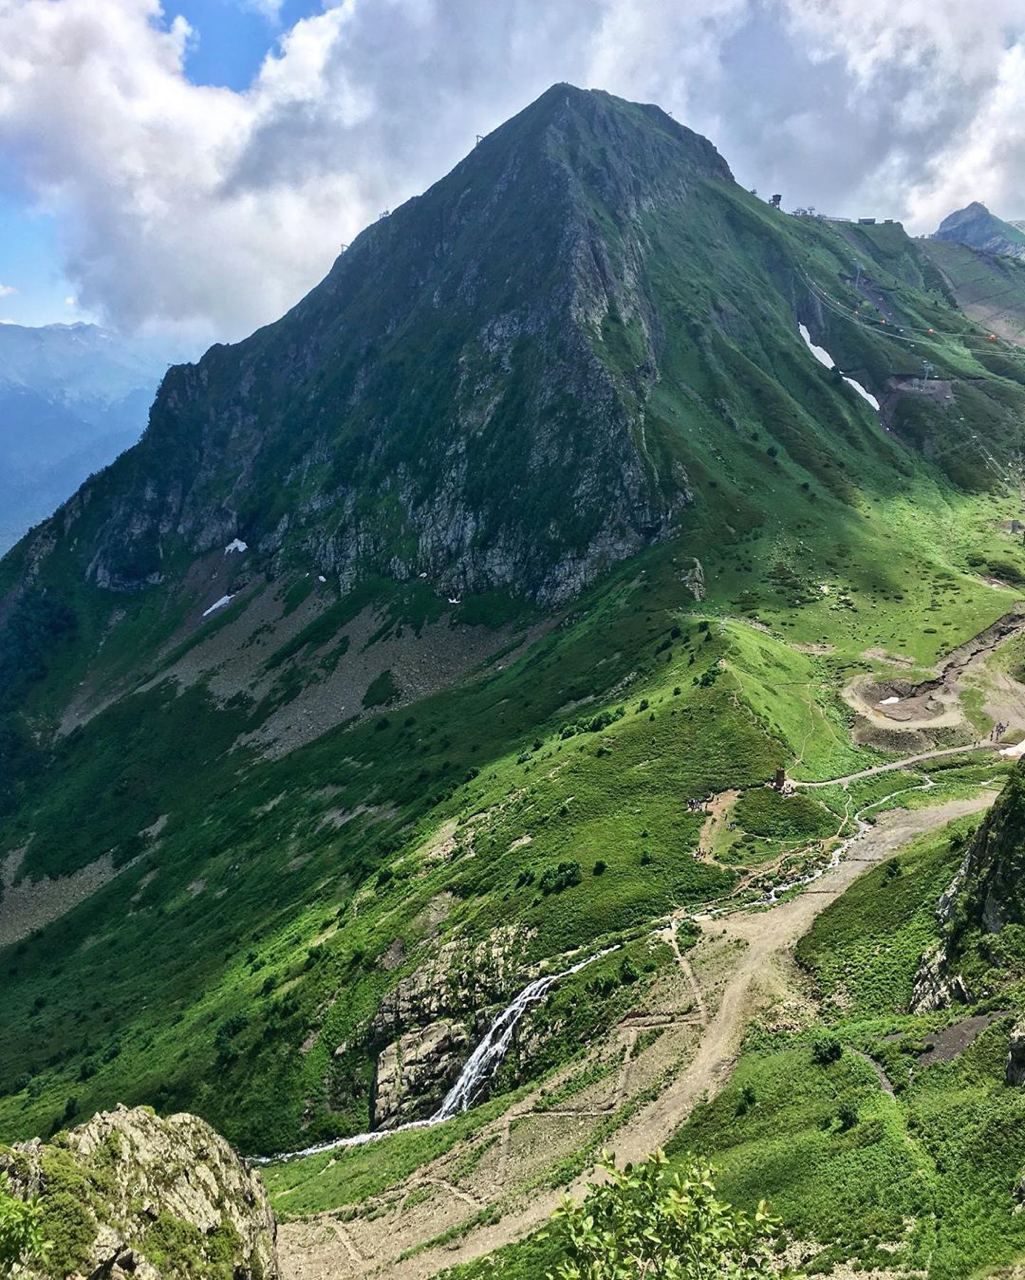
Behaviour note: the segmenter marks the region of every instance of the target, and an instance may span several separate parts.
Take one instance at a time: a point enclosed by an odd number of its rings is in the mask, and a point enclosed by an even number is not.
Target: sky
[[[0,0],[0,321],[34,324],[88,320],[189,345],[236,340],[289,308],[327,272],[340,247],[376,216],[439,179],[485,134],[559,80],[657,103],[716,144],[743,185],[833,214],[900,218],[916,234],[928,233],[948,212],[978,198],[1003,217],[1025,217],[1025,74],[1025,0],[488,0]]]

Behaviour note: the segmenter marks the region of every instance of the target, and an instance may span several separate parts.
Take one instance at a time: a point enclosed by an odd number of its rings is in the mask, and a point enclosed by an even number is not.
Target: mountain
[[[996,217],[981,202],[973,202],[967,206],[950,214],[941,222],[933,237],[939,240],[952,241],[991,254],[1021,259],[1025,258],[1025,232],[1014,224]]]
[[[370,571],[408,577],[424,571],[454,594],[511,587],[552,602],[573,593],[605,566],[665,535],[687,498],[686,478],[645,445],[643,420],[654,386],[657,333],[650,299],[635,279],[643,248],[631,223],[644,205],[682,200],[700,183],[733,180],[711,145],[649,108],[610,111],[604,101],[558,88],[481,146],[442,182],[357,238],[321,285],[283,319],[234,348],[214,347],[197,367],[177,368],[162,387],[146,437],[125,472],[123,506],[107,515],[89,573],[97,583],[128,590],[169,573],[171,566],[240,537],[276,565],[303,554],[346,583]]]
[[[0,551],[6,550],[31,526],[71,495],[89,474],[99,470],[138,439],[146,423],[148,409],[165,367],[156,354],[141,344],[130,343],[92,324],[54,325],[32,328],[10,324],[0,326],[0,512]]]
[[[59,1132],[67,1117],[126,1104],[196,1112],[248,1152],[265,1155],[437,1117],[457,1082],[479,1106],[448,1121],[271,1168],[267,1181],[282,1213],[360,1215],[358,1255],[384,1263],[424,1243],[391,1229],[407,1205],[425,1233],[498,1211],[495,1198],[564,1185],[633,1116],[660,1140],[720,1073],[689,1093],[664,1095],[721,1003],[717,974],[774,936],[768,912],[686,975],[708,911],[789,899],[889,791],[929,790],[925,832],[1007,762],[955,754],[946,780],[918,788],[898,764],[975,745],[994,689],[1018,695],[1013,674],[959,689],[962,667],[1017,634],[1014,607],[1025,574],[1016,468],[1025,416],[1022,355],[972,322],[925,248],[896,225],[859,226],[785,215],[739,187],[714,147],[658,109],[559,84],[487,138],[430,190],[364,230],[307,298],[275,324],[166,374],[143,437],[0,560],[0,1132],[11,1138]],[[477,1171],[474,1194],[434,1211],[433,1198]],[[765,1036],[806,1035],[805,1014],[790,1011]],[[744,1029],[730,1024],[719,1043],[733,1055]],[[753,1007],[732,985],[727,1014]],[[815,789],[777,790],[781,772]]]

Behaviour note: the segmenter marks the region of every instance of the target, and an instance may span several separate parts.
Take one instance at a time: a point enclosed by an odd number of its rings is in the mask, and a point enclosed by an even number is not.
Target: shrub
[[[717,1198],[709,1167],[694,1163],[681,1174],[666,1177],[667,1158],[660,1150],[641,1164],[618,1169],[609,1155],[603,1161],[604,1182],[592,1183],[582,1205],[568,1197],[554,1216],[553,1232],[564,1258],[547,1280],[618,1280],[622,1277],[671,1277],[675,1280],[708,1280],[712,1277],[728,1277],[732,1280],[758,1280],[771,1273],[777,1225],[761,1203],[752,1219]]]
[[[859,1116],[858,1108],[852,1102],[845,1102],[840,1106],[837,1115],[839,1125],[841,1132],[846,1132],[855,1127],[858,1122]]]
[[[47,1247],[43,1240],[41,1223],[42,1211],[37,1201],[33,1199],[27,1201],[16,1198],[8,1193],[8,1179],[5,1173],[0,1175],[0,1275],[6,1276],[12,1273],[15,1267],[39,1259],[45,1254]]]
[[[840,1059],[843,1049],[841,1042],[835,1035],[827,1033],[817,1036],[812,1043],[812,1060],[819,1065],[827,1065]]]
[[[594,874],[597,876],[603,876],[608,869],[608,862],[603,862],[600,857],[594,865]]]
[[[559,863],[557,867],[550,867],[545,870],[538,884],[539,891],[544,895],[561,892],[565,889],[580,883],[582,879],[581,865],[575,861],[565,861]]]

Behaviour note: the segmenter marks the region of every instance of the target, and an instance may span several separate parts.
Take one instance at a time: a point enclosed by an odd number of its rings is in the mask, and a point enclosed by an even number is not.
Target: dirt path
[[[723,865],[716,862],[714,855],[717,842],[726,824],[730,811],[740,795],[740,790],[728,790],[712,796],[705,806],[707,816],[701,830],[698,847],[698,856],[700,860],[717,865]]]
[[[957,747],[927,751],[875,766],[841,777],[818,781],[788,780],[792,787],[812,789],[834,786],[844,786],[851,782],[902,769],[910,765],[939,758],[961,754],[996,750],[999,744],[988,740]]]
[[[974,797],[920,810],[892,812],[848,842],[845,858],[796,897],[764,910],[699,921],[705,936],[688,957],[674,947],[680,969],[696,997],[700,1036],[691,1055],[660,1095],[629,1118],[609,1142],[620,1160],[641,1160],[675,1133],[699,1099],[721,1088],[729,1076],[750,1017],[794,946],[824,909],[839,898],[858,877],[918,835],[992,804],[995,793],[987,790]],[[489,1196],[451,1196],[442,1215],[437,1209],[403,1223],[401,1213],[390,1220],[387,1235],[376,1238],[373,1250],[340,1247],[333,1215],[282,1225],[279,1238],[284,1280],[324,1280],[328,1277],[387,1277],[391,1280],[427,1280],[448,1266],[476,1259],[537,1229],[560,1202],[563,1190],[535,1189],[526,1196],[510,1197],[507,1185],[496,1184]],[[695,976],[707,955],[730,956],[714,1010]],[[427,1244],[440,1230],[468,1222],[485,1202],[503,1211],[498,1221],[474,1227],[446,1244]],[[511,1109],[519,1116],[526,1116],[531,1104],[525,1098]],[[586,1182],[581,1177],[569,1189],[574,1195],[582,1194]],[[419,1174],[421,1184],[441,1176],[428,1169]],[[423,1250],[412,1257],[400,1257],[414,1247]],[[575,1115],[570,1111],[559,1118],[571,1124]]]

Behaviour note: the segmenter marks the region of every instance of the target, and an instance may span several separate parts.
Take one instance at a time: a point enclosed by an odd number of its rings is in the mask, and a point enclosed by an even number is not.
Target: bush
[[[812,1060],[819,1065],[827,1065],[840,1059],[843,1051],[842,1043],[836,1036],[826,1033],[815,1038],[812,1043]]]
[[[594,865],[593,870],[593,876],[602,876],[607,869],[607,863],[602,860],[597,860]]]
[[[6,1174],[0,1174],[0,1275],[8,1276],[18,1264],[27,1264],[42,1257],[48,1248],[43,1241],[41,1224],[42,1210],[35,1199],[24,1201],[8,1193],[8,1179]]]
[[[544,871],[538,884],[539,891],[544,895],[561,892],[565,889],[580,883],[582,879],[581,865],[575,861],[565,861],[559,863],[557,867],[550,867]]]
[[[845,1102],[839,1108],[837,1117],[841,1132],[846,1132],[855,1127],[859,1119],[859,1115],[858,1108],[852,1102]]]
[[[667,1159],[660,1150],[644,1163],[619,1169],[607,1155],[601,1167],[607,1180],[592,1184],[582,1205],[568,1197],[554,1216],[554,1232],[564,1258],[547,1280],[618,1280],[622,1277],[671,1277],[675,1280],[709,1280],[713,1277],[728,1277],[732,1280],[760,1280],[771,1273],[777,1225],[761,1203],[752,1219],[717,1198],[709,1167],[697,1163],[670,1178],[666,1176]]]

